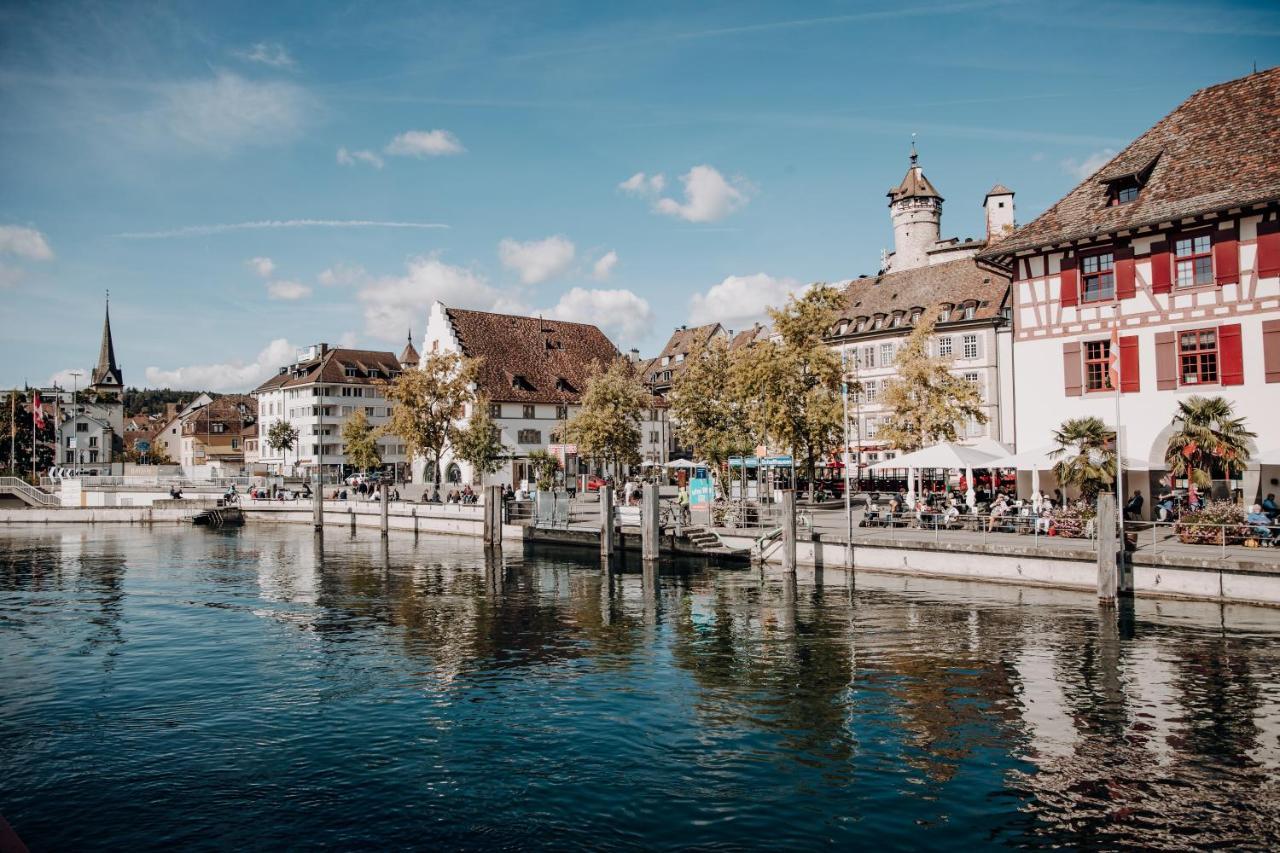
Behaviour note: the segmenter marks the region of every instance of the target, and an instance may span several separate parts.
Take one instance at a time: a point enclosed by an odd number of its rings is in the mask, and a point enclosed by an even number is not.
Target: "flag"
[[[1120,357],[1119,353],[1120,347],[1119,343],[1118,328],[1113,326],[1111,332],[1108,357],[1109,365],[1109,381],[1111,389],[1116,390],[1120,390]]]
[[[45,424],[43,406],[39,392],[36,392],[33,397],[32,412],[34,428],[38,430],[44,428]]]

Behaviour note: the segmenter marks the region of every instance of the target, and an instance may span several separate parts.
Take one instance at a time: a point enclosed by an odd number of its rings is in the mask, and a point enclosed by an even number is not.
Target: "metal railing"
[[[1139,549],[1150,547],[1150,553],[1169,552],[1177,550],[1184,552],[1201,552],[1215,548],[1223,558],[1227,555],[1227,547],[1258,548],[1280,547],[1280,523],[1243,522],[1224,524],[1203,522],[1192,520],[1180,520],[1173,522],[1134,522],[1126,529],[1132,531]]]
[[[24,495],[41,506],[61,506],[60,496],[50,494],[32,486],[20,478],[7,476],[0,478],[0,491]]]

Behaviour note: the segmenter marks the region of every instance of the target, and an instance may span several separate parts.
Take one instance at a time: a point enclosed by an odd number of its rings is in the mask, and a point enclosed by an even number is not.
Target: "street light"
[[[73,432],[72,441],[74,444],[73,467],[78,477],[80,469],[80,452],[78,434],[78,419],[79,415],[77,398],[78,394],[78,378],[84,374],[79,371],[71,371],[70,374],[73,378]]]

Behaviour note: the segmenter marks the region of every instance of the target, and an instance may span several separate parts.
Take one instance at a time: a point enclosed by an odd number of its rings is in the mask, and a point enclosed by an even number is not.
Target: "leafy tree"
[[[803,459],[812,494],[816,462],[843,442],[843,408],[840,394],[842,377],[839,357],[823,339],[836,320],[844,298],[840,291],[827,285],[819,285],[794,298],[781,310],[770,309],[774,330],[779,339],[760,342],[744,351],[735,361],[733,372],[733,395],[741,401],[751,443],[781,445]]]
[[[1166,465],[1175,477],[1187,479],[1198,486],[1207,486],[1216,475],[1224,478],[1243,471],[1251,457],[1251,441],[1257,434],[1246,429],[1244,419],[1233,415],[1232,403],[1220,396],[1206,397],[1195,395],[1178,402],[1178,410],[1173,420],[1176,430],[1169,440],[1166,451]]]
[[[674,384],[668,397],[676,432],[682,442],[691,447],[696,457],[708,462],[715,471],[723,471],[731,456],[744,454],[752,448],[746,423],[744,403],[735,392],[733,378],[734,358],[723,338],[714,338],[708,344],[689,356],[684,369]],[[723,494],[728,488],[728,480],[717,480]]]
[[[489,415],[489,401],[484,398],[477,398],[472,404],[472,413],[466,426],[459,430],[454,441],[454,455],[470,464],[477,474],[494,473],[502,467],[507,450],[502,443],[500,429]]]
[[[0,457],[5,460],[3,467],[6,472],[18,476],[30,476],[32,468],[32,442],[34,437],[36,444],[36,471],[44,471],[54,464],[57,436],[52,403],[48,398],[44,399],[44,428],[40,430],[35,429],[31,409],[34,394],[30,391],[24,392],[14,390],[0,400]]]
[[[268,446],[280,453],[294,449],[299,437],[299,430],[287,420],[279,420],[272,424],[268,431],[267,442]]]
[[[363,471],[381,466],[382,460],[375,431],[362,408],[356,408],[354,412],[342,426],[341,436],[345,446],[346,455],[351,464]]]
[[[955,441],[959,435],[959,426],[971,419],[983,425],[989,420],[982,408],[981,394],[974,385],[950,372],[948,358],[929,355],[929,344],[935,329],[936,313],[931,309],[918,322],[899,350],[895,359],[896,376],[886,382],[881,402],[892,411],[878,433],[878,437],[907,453],[941,441]]]
[[[554,485],[556,472],[560,470],[561,465],[558,457],[545,449],[537,449],[530,452],[528,458],[536,484],[536,490],[545,491],[552,489]]]
[[[459,424],[465,415],[467,404],[474,401],[473,387],[477,364],[458,353],[430,353],[422,361],[418,369],[407,370],[385,387],[386,398],[394,403],[389,421],[380,428],[380,434],[398,436],[404,440],[409,456],[427,456],[433,483],[440,483],[440,461],[446,449],[452,445],[460,429]]]
[[[1068,419],[1053,435],[1057,447],[1049,454],[1055,461],[1054,472],[1061,486],[1075,486],[1080,490],[1085,501],[1092,505],[1099,492],[1114,485],[1116,468],[1115,431],[1106,425],[1100,418],[1090,416]]]
[[[627,359],[618,358],[604,371],[597,364],[584,390],[580,411],[566,423],[565,432],[569,440],[578,444],[580,454],[601,460],[612,467],[615,477],[620,476],[622,464],[637,464],[640,460],[641,423],[644,411],[652,405],[652,396],[635,374]]]

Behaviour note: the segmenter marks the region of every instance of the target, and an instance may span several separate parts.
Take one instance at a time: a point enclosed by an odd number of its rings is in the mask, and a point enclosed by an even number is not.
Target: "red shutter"
[[[1229,324],[1218,327],[1219,365],[1221,385],[1226,386],[1240,385],[1244,384],[1241,334],[1241,324]]]
[[[1083,387],[1081,352],[1081,344],[1077,342],[1063,343],[1064,388],[1066,396],[1082,396]]]
[[[1280,275],[1280,220],[1267,221],[1258,224],[1257,251],[1255,266],[1259,277],[1272,277]]]
[[[1217,286],[1239,283],[1239,247],[1236,228],[1234,227],[1224,230],[1220,229],[1215,231],[1213,235],[1213,260]]]
[[[1119,340],[1120,381],[1122,393],[1135,393],[1140,391],[1140,378],[1138,336],[1121,336]]]
[[[1178,369],[1175,332],[1157,332],[1155,338],[1156,352],[1157,390],[1167,390],[1176,389],[1178,383],[1177,379]]]
[[[1268,384],[1280,382],[1280,319],[1264,321],[1262,325],[1265,380]]]
[[[1078,283],[1077,258],[1064,256],[1061,262],[1060,287],[1060,303],[1062,307],[1074,306],[1078,305]]]
[[[1135,269],[1134,252],[1132,246],[1123,246],[1117,248],[1114,253],[1115,265],[1115,283],[1117,299],[1133,298],[1135,294]]]
[[[1172,289],[1172,268],[1168,242],[1161,242],[1151,245],[1151,285],[1154,293],[1169,293]]]

